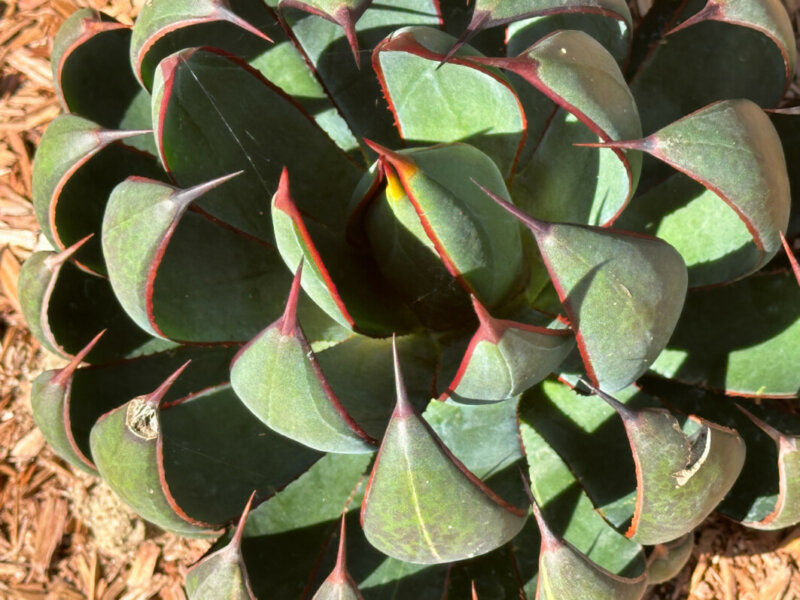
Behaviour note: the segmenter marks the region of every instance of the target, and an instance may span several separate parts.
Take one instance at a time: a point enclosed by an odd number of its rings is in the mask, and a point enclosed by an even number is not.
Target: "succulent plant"
[[[623,0],[201,0],[148,0],[132,29],[87,9],[70,16],[55,39],[52,70],[64,112],[44,133],[35,161],[34,204],[43,233],[54,249],[35,253],[24,265],[19,286],[27,320],[43,346],[70,359],[66,367],[40,375],[31,394],[36,421],[55,450],[73,466],[98,475],[141,516],[167,530],[190,536],[213,536],[240,522],[187,576],[189,598],[467,598],[626,599],[643,597],[646,585],[673,577],[692,552],[692,532],[714,509],[756,528],[773,529],[800,522],[799,420],[784,403],[800,392],[800,289],[781,246],[799,231],[785,158],[798,159],[799,118],[780,104],[796,65],[790,20],[778,0],[659,0],[637,24]]]

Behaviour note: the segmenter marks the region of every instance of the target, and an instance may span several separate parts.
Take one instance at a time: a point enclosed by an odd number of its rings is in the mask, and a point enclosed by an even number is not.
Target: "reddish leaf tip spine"
[[[471,586],[471,590],[472,600],[479,600],[478,598],[475,581],[473,579]]]
[[[171,387],[189,365],[192,360],[188,360],[174,372],[153,392],[146,396],[146,402],[157,406],[160,405],[164,397]]]
[[[409,157],[389,149],[366,138],[362,138],[365,143],[382,158],[386,160],[397,172],[400,177],[407,180],[415,174],[418,170],[416,163]]]
[[[214,15],[217,19],[226,21],[268,42],[273,43],[273,39],[268,36],[250,23],[233,12],[227,7],[221,4],[218,4],[215,11],[216,14]]]
[[[345,33],[349,45],[354,57],[354,58],[357,67],[360,71],[361,65],[359,43],[357,37],[356,29],[355,25],[356,17],[348,6],[341,6],[336,12],[334,17]]]
[[[798,264],[798,261],[791,249],[787,241],[783,232],[779,232],[782,245],[785,252],[789,260],[795,277],[800,286],[800,264]]]
[[[82,349],[74,356],[66,366],[59,370],[51,380],[52,384],[64,387],[71,378],[78,367],[99,341],[104,334],[106,333],[107,329],[103,329]]]
[[[65,249],[64,250],[46,258],[44,262],[47,268],[52,272],[54,272],[62,266],[66,262],[95,235],[91,233]]]
[[[100,144],[104,146],[113,142],[135,137],[141,135],[150,134],[154,133],[152,129],[143,129],[139,130],[101,130],[97,132],[97,137]]]
[[[499,343],[504,329],[497,320],[493,318],[486,308],[477,298],[474,294],[471,294],[471,300],[476,314],[480,323],[479,332],[482,338],[487,340],[494,344]]]
[[[396,335],[393,335],[392,341],[394,369],[396,388],[396,406],[394,412],[394,416],[401,418],[407,418],[414,415],[415,411],[408,398],[407,393],[403,379],[397,350],[396,339]]]
[[[603,391],[594,385],[582,376],[578,381],[582,384],[594,394],[602,399],[608,404],[624,419],[629,419],[634,417],[634,412],[628,407],[609,394]]]
[[[343,583],[347,582],[346,555],[346,513],[343,511],[340,522],[340,535],[336,563],[333,571],[331,574],[331,578],[334,583]]]
[[[445,55],[437,67],[437,71],[443,65],[451,60],[454,55],[478,33],[483,29],[486,22],[490,18],[491,13],[487,11],[474,11],[470,22],[465,30],[459,37],[452,47]]]
[[[301,285],[301,280],[304,262],[304,258],[302,256],[300,262],[293,279],[285,310],[282,316],[279,329],[282,336],[288,336],[294,335],[298,326],[297,317],[297,310]]]
[[[194,186],[190,188],[177,191],[171,197],[172,200],[183,208],[187,207],[191,202],[202,196],[206,193],[239,175],[244,172],[241,170],[236,172],[225,175],[204,183]]]
[[[534,218],[528,215],[511,203],[502,198],[481,184],[473,178],[469,179],[494,201],[511,214],[530,229],[535,236],[546,234],[549,230],[549,224],[544,221]]]
[[[256,489],[251,494],[247,502],[238,521],[237,526],[229,544],[229,547],[238,551],[241,546],[241,542],[246,522],[251,509],[252,503],[256,495]]]
[[[534,501],[532,505],[533,514],[536,520],[541,536],[541,551],[554,550],[562,546],[563,543],[559,537],[554,533],[545,520],[537,503]]]

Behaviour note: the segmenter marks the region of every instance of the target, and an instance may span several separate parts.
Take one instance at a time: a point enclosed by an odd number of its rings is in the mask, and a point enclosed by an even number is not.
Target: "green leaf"
[[[800,494],[800,454],[797,446],[800,436],[785,434],[740,406],[737,406],[755,425],[771,438],[777,447],[778,457],[779,490],[775,506],[771,512],[758,521],[744,521],[745,525],[758,529],[774,530],[796,525],[800,520],[800,502],[798,498]]]
[[[103,213],[109,195],[115,185],[130,175],[139,175],[154,178],[164,178],[163,173],[155,159],[151,156],[115,142],[126,141],[141,135],[142,131],[117,131],[105,130],[93,122],[74,115],[61,115],[52,122],[42,137],[36,155],[33,174],[33,199],[36,215],[43,232],[56,249],[64,249],[90,234],[95,234],[75,257],[78,263],[98,273],[105,272],[99,238]]]
[[[573,146],[599,139],[607,141],[625,139],[631,135],[639,137],[641,130],[636,104],[615,60],[598,42],[583,32],[561,31],[548,36],[516,58],[470,58],[475,62],[499,67],[517,74],[529,84],[556,103],[560,110],[555,114],[529,163],[521,166],[512,184],[511,192],[519,206],[528,213],[547,220],[606,225],[612,223],[628,202],[636,187],[641,166],[641,155],[616,149],[609,153],[595,153]]]
[[[432,564],[452,561],[483,554],[500,546],[515,536],[524,525],[527,514],[503,501],[489,490],[452,455],[414,410],[407,398],[395,356],[398,405],[390,422],[372,472],[362,507],[361,518],[366,536],[372,545],[387,555],[413,563]]]
[[[687,266],[690,288],[717,284],[733,280],[741,276],[760,260],[752,236],[745,223],[731,206],[721,203],[717,194],[682,173],[677,173],[633,200],[615,225],[623,229],[640,232],[659,237],[674,247],[682,256]]]
[[[692,554],[695,544],[693,533],[688,533],[683,537],[668,543],[655,545],[648,559],[647,580],[649,585],[664,583],[676,577],[687,563]]]
[[[398,296],[403,298],[425,326],[435,330],[448,330],[468,322],[472,317],[468,293],[450,273],[438,254],[402,184],[393,170],[385,168],[380,160],[362,181],[371,180],[372,184],[364,197],[360,199],[354,211],[351,223],[358,223],[359,216],[369,244],[369,250],[374,257],[381,275],[392,284]],[[359,197],[360,187],[354,194],[354,200]],[[386,182],[385,188],[381,189],[381,178]],[[352,231],[356,224],[351,224],[348,231]]]
[[[236,393],[248,408],[265,424],[275,431],[305,445],[323,452],[352,453],[370,453],[376,449],[377,441],[368,435],[349,414],[328,383],[297,319],[297,306],[299,298],[302,263],[295,276],[284,315],[248,343],[236,357],[231,368],[231,382]]]
[[[538,506],[534,505],[534,514],[540,529],[542,540],[540,554],[540,564],[537,597],[543,600],[577,600],[587,598],[599,600],[638,600],[643,597],[647,584],[647,578],[644,573],[634,578],[619,576],[595,564],[585,555],[573,546],[556,535],[547,524],[542,516]]]
[[[126,129],[130,130],[151,129],[149,109],[149,94],[139,87],[128,61],[128,48],[131,38],[130,28],[99,12],[83,8],[75,12],[67,19],[59,30],[54,41],[51,62],[56,93],[64,110],[80,115],[95,122],[108,129]],[[152,136],[133,139],[131,144],[145,151],[155,153]],[[96,93],[101,86],[103,94]]]
[[[291,29],[291,33],[335,105],[348,124],[357,139],[368,138],[396,147],[402,143],[395,129],[391,112],[383,107],[370,102],[364,102],[364,98],[381,98],[380,86],[373,72],[367,68],[359,68],[353,60],[352,51],[353,46],[341,26],[324,18],[286,7],[282,12],[282,16]],[[355,25],[358,48],[374,48],[384,37],[401,27],[418,25],[440,27],[438,4],[435,0],[384,0],[373,2]],[[362,150],[366,153],[367,147],[362,145]]]
[[[230,600],[255,600],[249,581],[241,550],[241,542],[243,531],[255,492],[254,491],[243,511],[233,536],[228,544],[223,548],[212,553],[193,565],[186,575],[185,584],[188,600],[216,600],[223,598]]]
[[[151,394],[138,397],[103,416],[93,427],[90,439],[92,456],[103,479],[116,493],[142,517],[167,530],[189,536],[211,535],[210,525],[192,519],[178,508],[168,488],[163,482],[163,466],[160,459],[162,440],[159,412],[159,405],[170,385],[181,373],[183,366]]]
[[[643,150],[691,177],[715,193],[738,214],[751,234],[755,247],[754,262],[743,262],[737,276],[748,274],[762,268],[781,248],[780,234],[787,229],[791,204],[788,174],[780,139],[766,114],[750,100],[727,100],[713,104],[693,113],[641,140],[609,143],[604,145]]]
[[[19,296],[22,312],[34,336],[52,352],[69,357],[79,352],[98,331],[108,329],[107,333],[86,358],[91,362],[118,359],[141,352],[166,347],[163,343],[155,340],[130,319],[116,298],[108,280],[85,272],[70,262],[72,255],[80,248],[82,241],[59,253],[44,251],[34,253],[21,267],[19,281]]]
[[[72,465],[91,474],[96,474],[96,470],[91,460],[78,444],[72,430],[70,407],[72,382],[76,369],[104,333],[102,331],[62,369],[47,371],[39,375],[33,382],[31,390],[31,406],[35,422],[47,441],[57,454]]]
[[[632,90],[638,104],[644,133],[649,134],[680,118],[713,102],[733,98],[746,98],[763,107],[772,107],[782,98],[787,83],[786,64],[780,48],[769,36],[756,29],[727,22],[704,21],[665,37],[658,31],[650,38],[645,59],[636,70],[629,75]],[[775,16],[784,9],[772,0],[760,0],[742,3],[715,0],[712,4],[726,5],[725,11],[737,4],[743,5],[733,11],[753,14],[760,12],[765,16],[770,12]],[[665,17],[667,21],[684,22],[703,9],[706,0],[692,0],[685,3],[677,3],[680,7],[676,14]],[[672,84],[677,80],[683,82],[679,87]],[[742,63],[749,66],[745,69],[741,68]],[[762,10],[771,5],[768,11]]]
[[[736,395],[775,397],[794,397],[800,388],[800,355],[796,352],[800,339],[800,288],[791,273],[774,272],[757,274],[727,286],[691,291],[675,332],[667,347],[652,367],[655,373],[694,385],[702,383],[710,388]]]
[[[400,135],[410,144],[465,141],[491,156],[506,179],[511,176],[525,138],[526,120],[519,100],[512,86],[498,70],[477,65],[463,58],[476,53],[475,49],[463,49],[458,57],[443,65],[441,61],[454,39],[447,34],[431,28],[413,27],[396,31],[377,46],[374,52],[374,66],[390,108],[393,112]]]
[[[101,418],[93,428],[90,439],[93,457],[101,474],[113,489],[143,517],[172,531],[183,532],[187,524],[223,523],[234,517],[254,488],[260,498],[268,498],[310,468],[322,456],[269,431],[243,406],[227,384],[201,389],[160,409],[158,403],[168,387],[165,383],[153,394],[138,397]]]
[[[229,185],[213,192],[199,202],[198,207],[225,223],[270,243],[275,241],[267,202],[275,192],[283,169],[288,168],[295,180],[294,195],[301,209],[335,231],[343,231],[347,201],[360,176],[360,169],[299,106],[296,101],[239,60],[212,50],[190,49],[170,56],[159,64],[154,82],[153,107],[155,135],[162,161],[178,185],[189,188],[213,177],[242,170],[242,175]]]
[[[509,23],[507,27],[507,56],[517,56],[539,40],[558,30],[571,30],[582,31],[595,39],[612,54],[619,64],[623,64],[630,51],[631,35],[630,17],[618,18],[626,13],[602,13],[585,9],[572,11],[554,12]],[[622,3],[616,3],[620,9],[627,12],[627,6],[622,9]]]
[[[569,329],[553,329],[493,318],[485,308],[473,297],[473,303],[480,325],[471,340],[458,371],[445,394],[459,402],[484,402],[497,401],[517,395],[525,391],[555,371],[574,347],[574,339]]]
[[[695,416],[689,416],[700,428],[690,437],[683,432],[674,416],[665,409],[649,408],[635,409],[621,403],[598,389],[593,389],[619,413],[627,432],[636,465],[637,487],[636,507],[631,525],[625,535],[642,544],[655,544],[667,542],[682,536],[694,529],[712,512],[734,484],[742,469],[745,457],[745,444],[736,431],[710,422]]]
[[[683,21],[668,34],[673,34],[701,22],[717,21],[751,29],[760,32],[776,45],[783,59],[785,70],[785,77],[787,82],[793,78],[797,57],[797,52],[793,27],[785,6],[780,2],[773,0],[756,0],[749,2],[738,2],[734,0],[708,0],[703,8]]]
[[[200,211],[188,208],[189,204],[212,188],[232,177],[226,176],[183,191],[155,181],[132,178],[115,188],[105,214],[103,230],[104,252],[112,285],[123,306],[139,326],[159,336],[188,341],[246,341],[281,314],[283,307],[281,293],[288,293],[291,278],[274,247],[218,223]],[[335,325],[310,302],[301,302],[300,315],[312,340],[339,340],[347,333]]]
[[[409,309],[386,284],[375,276],[379,269],[368,258],[358,254],[355,248],[318,221],[304,217],[289,188],[289,173],[285,169],[278,190],[272,200],[272,217],[278,249],[286,265],[296,272],[302,260],[306,266],[302,279],[303,288],[311,299],[329,316],[343,327],[364,333],[385,337],[393,332],[402,333],[410,329],[415,320]]]
[[[612,229],[562,223],[548,223],[531,218],[509,203],[484,189],[487,193],[529,227],[533,234],[576,336],[579,350],[590,379],[615,392],[628,386],[647,370],[670,339],[683,307],[687,286],[687,273],[682,258],[671,246],[656,238]]]
[[[479,182],[508,200],[509,196],[499,170],[489,157],[471,146],[464,144],[444,145],[397,153],[371,142],[371,147],[379,153],[391,185],[392,177],[401,183],[405,196],[394,190],[389,191],[389,200],[408,198],[414,208],[416,216],[411,215],[413,226],[421,225],[434,248],[450,274],[464,288],[490,307],[499,304],[519,288],[523,268],[521,234],[513,219],[485,197],[473,182]],[[405,216],[398,210],[397,216]]]
[[[624,28],[628,30],[632,29],[632,19],[627,4],[622,0],[544,0],[533,3],[523,0],[476,0],[471,20],[456,46],[450,52],[450,57],[464,43],[483,30],[501,25],[509,24],[536,16],[566,15],[593,15],[607,17],[618,21],[620,29]]]
[[[71,462],[78,455],[81,464],[91,466],[90,432],[92,427],[101,416],[125,403],[132,398],[150,392],[187,360],[192,360],[184,378],[171,387],[164,400],[170,402],[200,389],[217,385],[228,378],[228,366],[236,349],[222,346],[185,346],[134,358],[84,367],[71,372],[69,367],[62,370],[44,372],[35,382],[31,398],[35,418],[48,439],[61,455]],[[60,441],[69,437],[69,446],[75,452],[70,452]],[[79,355],[70,363],[77,367]]]
[[[129,50],[130,60],[137,78],[143,87],[152,89],[157,64],[168,55],[183,49],[202,45],[219,48],[239,57],[254,57],[264,52],[272,40],[258,27],[252,24],[249,19],[268,25],[275,24],[264,4],[254,2],[242,4],[236,3],[244,17],[234,11],[227,0],[153,0],[143,5],[134,25]]]

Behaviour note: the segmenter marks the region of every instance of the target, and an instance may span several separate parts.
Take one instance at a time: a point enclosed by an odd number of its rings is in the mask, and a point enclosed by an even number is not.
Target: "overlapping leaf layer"
[[[68,366],[37,378],[32,397],[36,420],[53,447],[73,466],[100,476],[145,519],[183,535],[211,536],[239,523],[187,576],[189,598],[418,598],[639,599],[648,584],[672,578],[691,554],[693,529],[716,509],[755,528],[774,529],[800,523],[799,420],[771,399],[795,399],[800,391],[800,286],[783,251],[800,231],[786,159],[799,156],[798,116],[778,108],[797,60],[791,26],[779,0],[658,1],[640,24],[621,0],[151,0],[132,29],[87,9],[70,16],[54,42],[53,73],[64,110],[42,139],[35,163],[34,207],[49,248],[33,255],[21,272],[20,295],[30,327],[47,348],[69,359]]]

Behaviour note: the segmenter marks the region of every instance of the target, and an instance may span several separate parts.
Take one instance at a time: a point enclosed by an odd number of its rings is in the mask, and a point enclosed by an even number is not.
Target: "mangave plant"
[[[781,242],[799,233],[785,156],[799,158],[799,119],[782,99],[795,68],[795,43],[789,19],[778,0],[659,0],[636,24],[623,0],[148,0],[132,29],[96,12],[81,10],[67,20],[55,40],[52,65],[63,112],[42,137],[35,164],[34,204],[49,250],[34,253],[21,272],[20,295],[30,327],[45,347],[70,359],[66,367],[40,375],[31,394],[36,420],[50,443],[68,463],[99,476],[145,520],[186,536],[217,536],[239,522],[191,572],[186,583],[189,598],[446,598],[638,599],[649,584],[673,578],[692,552],[692,532],[715,509],[754,528],[776,529],[800,522],[799,421],[786,402],[800,392],[800,290]]]

